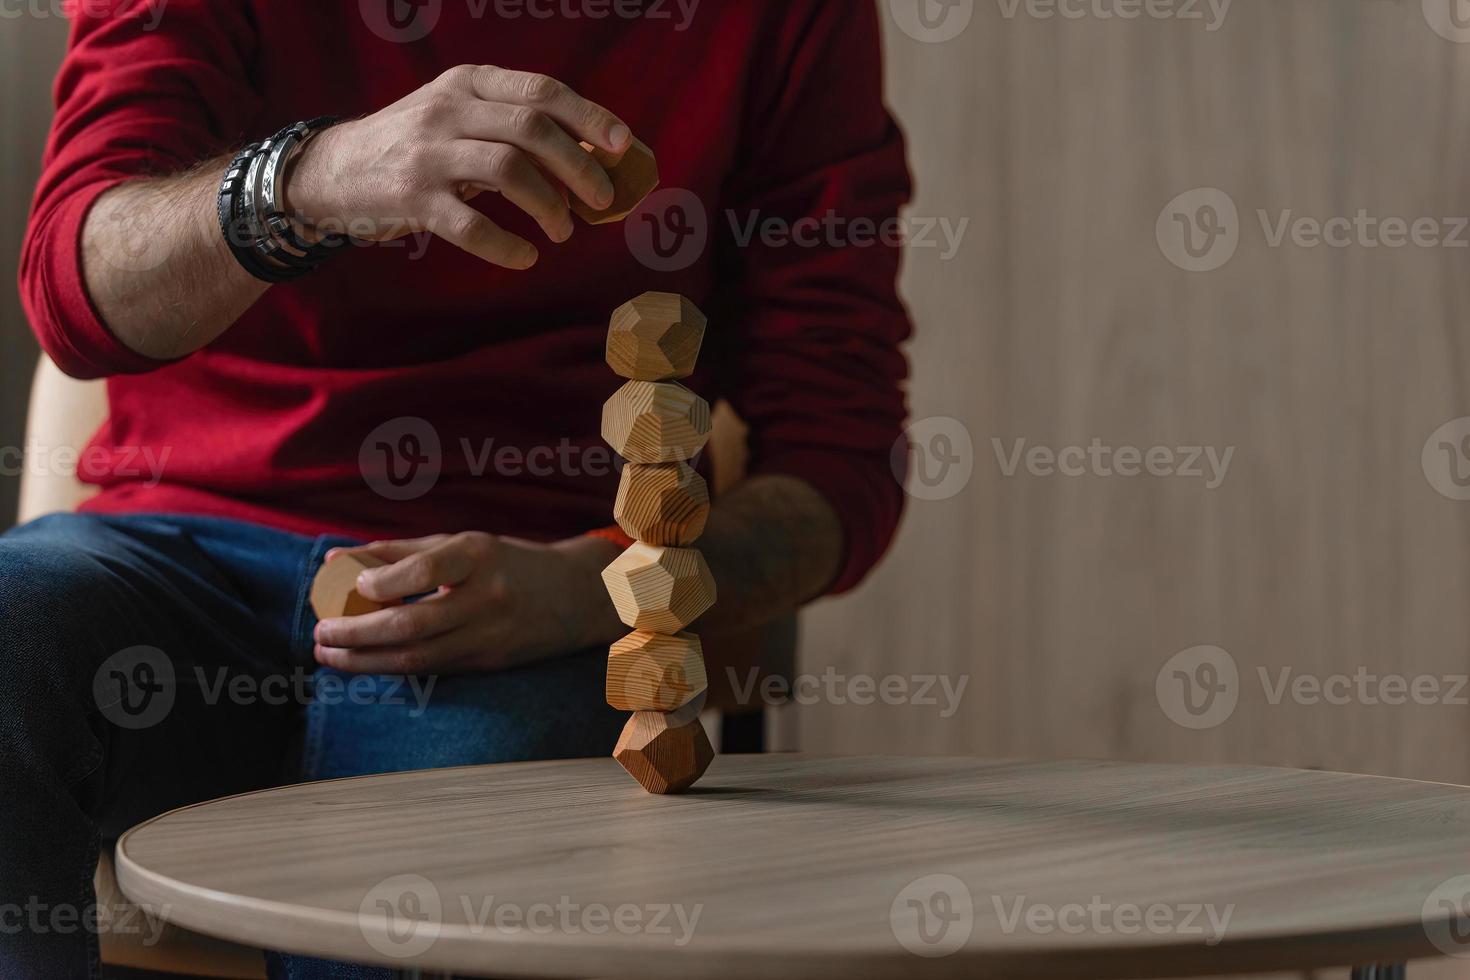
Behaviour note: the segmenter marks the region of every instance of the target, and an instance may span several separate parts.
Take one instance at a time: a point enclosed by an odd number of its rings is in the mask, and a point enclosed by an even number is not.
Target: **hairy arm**
[[[757,626],[791,612],[825,592],[840,572],[845,550],[843,530],[833,507],[809,484],[798,478],[774,474],[749,478],[720,499],[712,509],[706,532],[696,545],[705,555],[719,589],[719,602],[700,622],[699,627],[714,632]]]
[[[138,354],[159,360],[178,359],[211,343],[256,302],[269,286],[247,274],[229,252],[216,220],[216,193],[230,159],[216,159],[177,176],[126,181],[103,194],[95,203],[83,227],[81,250],[86,289],[101,318],[124,344]]]
[[[497,192],[536,219],[550,241],[565,242],[574,232],[566,191],[599,209],[613,200],[611,178],[578,143],[580,139],[616,154],[631,144],[632,133],[616,116],[549,77],[488,66],[458,66],[378,113],[334,127],[309,142],[285,173],[287,206],[306,223],[351,229],[356,237],[379,241],[426,230],[495,265],[527,270],[539,257],[533,244],[506,231],[466,202],[484,191]],[[222,157],[175,176],[127,180],[100,196],[87,216],[81,237],[85,285],[94,307],[115,336],[134,353],[163,361],[186,356],[215,340],[269,288],[242,269],[227,247],[217,222],[217,191],[229,161]]]

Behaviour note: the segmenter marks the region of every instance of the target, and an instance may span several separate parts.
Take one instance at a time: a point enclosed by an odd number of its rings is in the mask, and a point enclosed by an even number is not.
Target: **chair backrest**
[[[27,453],[40,453],[44,466],[23,466],[17,523],[24,523],[46,514],[72,511],[95,492],[95,488],[78,481],[74,470],[62,471],[54,464],[63,457],[57,450],[68,449],[67,457],[76,458],[107,417],[107,398],[105,381],[78,381],[63,374],[48,357],[41,355],[35,371],[28,412],[25,444]]]

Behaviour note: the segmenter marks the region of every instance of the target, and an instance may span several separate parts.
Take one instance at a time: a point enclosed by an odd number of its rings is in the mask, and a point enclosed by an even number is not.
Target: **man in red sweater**
[[[888,459],[903,426],[906,316],[894,292],[898,250],[859,231],[892,222],[910,193],[901,136],[883,105],[875,7],[849,0],[578,0],[362,0],[357,4],[261,0],[114,0],[80,6],[56,90],[57,114],[23,252],[20,288],[42,347],[70,375],[108,379],[110,418],[88,449],[98,493],[79,514],[49,518],[0,537],[0,625],[12,648],[0,667],[0,794],[11,802],[0,830],[0,901],[84,910],[99,838],[168,806],[272,782],[294,768],[295,701],[220,695],[219,676],[260,678],[324,668],[308,708],[305,774],[318,777],[397,768],[607,752],[620,722],[601,701],[604,646],[624,633],[598,578],[621,546],[605,527],[618,478],[598,437],[601,404],[620,383],[601,359],[609,312],[646,289],[687,294],[712,320],[693,390],[729,401],[750,426],[749,477],[715,503],[702,547],[720,587],[720,602],[700,628],[755,624],[857,583],[888,546],[903,500]],[[280,193],[303,235],[347,229],[359,240],[304,277],[272,286],[251,273],[222,236],[215,205],[236,149],[323,113],[345,118],[292,151]],[[575,223],[566,199],[605,206],[611,182],[578,141],[618,154],[636,137],[656,150],[669,211],[650,220],[708,231],[669,261],[630,246],[629,226]],[[360,582],[372,599],[430,598],[358,619],[314,622],[303,596],[326,551],[364,543],[389,563]],[[0,931],[0,975],[96,976],[94,929]],[[431,695],[414,701],[391,676],[439,677]],[[372,697],[337,697],[361,676]],[[165,461],[158,478],[135,465],[138,458]]]

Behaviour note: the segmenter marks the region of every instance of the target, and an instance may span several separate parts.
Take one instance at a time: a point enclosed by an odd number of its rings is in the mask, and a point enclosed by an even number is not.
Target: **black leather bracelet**
[[[338,117],[322,116],[287,127],[271,138],[269,148],[261,151],[268,155],[261,169],[261,180],[250,187],[255,197],[255,213],[264,222],[263,232],[273,245],[265,253],[289,263],[299,258],[321,262],[352,242],[348,236],[337,234],[326,235],[316,242],[307,242],[296,233],[294,224],[286,212],[284,197],[285,186],[284,172],[294,153],[321,132],[340,121]]]
[[[250,229],[241,209],[244,185],[251,164],[259,153],[260,144],[256,143],[243,148],[231,162],[221,183],[217,199],[217,215],[222,235],[229,250],[239,264],[253,277],[269,283],[288,281],[292,276],[281,276],[254,251]]]
[[[239,263],[251,276],[269,283],[290,282],[309,273],[353,240],[344,235],[328,235],[318,242],[307,243],[298,234],[282,207],[283,191],[281,176],[293,150],[336,120],[332,117],[322,117],[285,128],[269,139],[243,148],[230,164],[221,183],[217,204],[220,227],[228,248]]]

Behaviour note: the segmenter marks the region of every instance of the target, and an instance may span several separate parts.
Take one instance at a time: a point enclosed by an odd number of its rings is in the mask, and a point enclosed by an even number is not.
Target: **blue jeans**
[[[0,920],[0,977],[98,977],[98,944],[91,881],[99,849],[131,825],[172,807],[285,782],[420,768],[607,754],[623,720],[602,698],[603,653],[596,650],[509,672],[436,678],[353,678],[314,667],[309,586],[327,549],[352,542],[295,535],[235,521],[199,517],[57,515],[0,535]],[[272,956],[272,974],[290,978],[387,976],[381,971]]]

